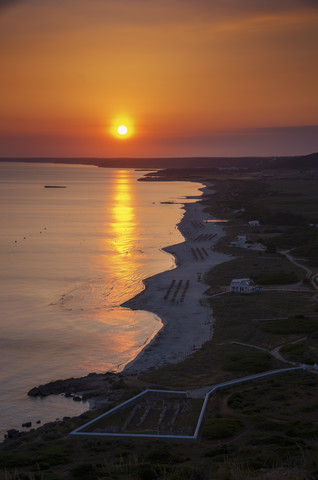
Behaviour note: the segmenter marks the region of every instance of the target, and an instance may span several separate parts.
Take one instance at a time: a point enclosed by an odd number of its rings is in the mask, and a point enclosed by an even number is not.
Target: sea
[[[27,392],[33,387],[53,380],[84,376],[92,372],[120,371],[137,355],[162,327],[161,318],[148,311],[133,311],[119,306],[142,290],[144,279],[160,272],[175,268],[174,257],[162,250],[165,246],[181,242],[183,238],[177,227],[183,215],[183,205],[201,195],[202,184],[187,182],[149,182],[137,181],[147,172],[130,169],[99,168],[95,166],[35,163],[6,162],[0,164],[0,306],[0,440],[10,428],[22,429],[22,423],[32,422],[32,427],[67,416],[78,415],[89,408],[88,404],[57,395],[41,398],[28,397]]]

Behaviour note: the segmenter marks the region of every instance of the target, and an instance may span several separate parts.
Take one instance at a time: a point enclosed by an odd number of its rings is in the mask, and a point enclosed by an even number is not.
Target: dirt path
[[[309,280],[312,276],[312,270],[302,264],[297,262],[289,253],[290,250],[287,250],[283,251],[279,251],[279,253],[283,254],[290,262],[306,271],[306,279],[308,279]]]

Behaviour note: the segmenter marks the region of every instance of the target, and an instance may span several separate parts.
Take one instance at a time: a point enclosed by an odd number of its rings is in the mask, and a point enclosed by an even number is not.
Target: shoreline
[[[219,238],[225,235],[222,227],[216,223],[205,223],[211,216],[203,211],[204,207],[199,202],[210,184],[201,182],[202,186],[202,194],[195,202],[183,204],[184,214],[180,222],[176,226],[184,238],[183,242],[165,247],[162,249],[175,257],[176,268],[165,271],[144,280],[145,289],[134,297],[120,306],[136,310],[145,310],[154,313],[160,317],[163,326],[146,346],[139,353],[134,359],[125,366],[121,373],[125,375],[136,375],[149,369],[172,363],[177,363],[183,360],[196,350],[212,337],[214,320],[211,310],[204,302],[204,293],[208,287],[203,281],[204,274],[214,266],[220,263],[230,260],[230,256],[215,251],[214,247]],[[214,238],[200,241],[195,239],[204,235]],[[201,257],[197,250],[201,250]]]
[[[232,257],[215,251],[214,247],[219,238],[225,235],[223,228],[219,223],[204,222],[211,219],[211,215],[203,211],[204,207],[200,202],[204,196],[205,191],[211,184],[207,182],[201,182],[202,196],[194,197],[195,201],[183,204],[184,214],[176,226],[184,238],[183,242],[165,247],[164,251],[174,256],[176,265],[174,269],[161,272],[143,280],[145,289],[121,305],[125,308],[148,311],[158,315],[162,323],[162,327],[157,333],[144,347],[135,358],[126,364],[122,371],[117,373],[110,371],[101,374],[91,373],[83,377],[52,381],[46,384],[34,387],[28,392],[28,396],[36,396],[43,397],[54,394],[66,394],[71,397],[76,397],[84,401],[89,400],[89,411],[107,400],[110,385],[108,381],[112,376],[127,377],[132,376],[153,368],[182,361],[206,342],[212,338],[214,320],[211,309],[204,302],[204,292],[209,288],[203,281],[204,274],[214,266],[231,259]],[[197,238],[202,235],[210,237],[204,241]],[[165,298],[168,291],[170,296]],[[199,248],[201,256],[197,253]]]

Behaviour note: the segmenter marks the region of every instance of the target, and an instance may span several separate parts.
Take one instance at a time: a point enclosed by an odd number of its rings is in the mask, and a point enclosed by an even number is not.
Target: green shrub
[[[205,458],[206,457],[209,457],[224,456],[232,454],[235,450],[234,446],[232,445],[221,445],[221,446],[211,449],[210,449],[204,453]]]
[[[204,480],[207,478],[211,478],[206,476],[206,471],[200,471],[202,470],[197,467],[185,466],[181,467],[173,470],[169,476],[169,480]],[[163,477],[159,477],[162,478],[166,478],[165,476]]]
[[[244,398],[242,394],[239,392],[237,393],[235,393],[230,396],[227,402],[228,406],[234,409],[239,409],[243,408],[245,401],[244,403]]]
[[[264,332],[278,334],[293,334],[312,333],[318,331],[318,320],[313,318],[297,318],[300,316],[294,316],[286,319],[261,322],[258,324],[258,328]]]
[[[300,343],[286,345],[280,348],[280,352],[282,353],[286,353],[290,359],[298,362],[302,362],[308,364],[314,364],[317,359],[313,357],[309,348],[304,344],[299,342]]]
[[[240,421],[236,419],[226,418],[208,418],[205,422],[202,432],[203,437],[208,440],[219,439],[230,437],[242,429],[243,425]]]
[[[46,448],[45,448],[37,459],[37,460],[40,464],[41,462],[49,464],[50,466],[62,464],[66,464],[71,462],[70,453],[70,449],[66,448],[62,446],[51,446]]]
[[[256,446],[268,445],[272,445],[274,450],[276,445],[277,446],[288,447],[296,445],[295,440],[286,436],[279,435],[275,434],[277,435],[258,435],[260,436],[255,435],[255,436],[249,439],[248,444]]]
[[[184,460],[181,456],[173,454],[174,453],[170,450],[172,449],[166,445],[157,445],[147,454],[146,459],[154,463],[163,464],[170,464],[170,465],[182,462]]]
[[[299,281],[299,279],[295,272],[285,272],[282,271],[278,272],[265,272],[261,274],[255,279],[256,283],[258,283],[264,285],[276,285],[291,284],[295,283]]]
[[[258,351],[247,353],[236,353],[229,356],[229,361],[222,367],[226,371],[235,372],[258,373],[267,370],[271,368],[271,356],[266,353]]]
[[[0,467],[3,468],[17,467],[30,465],[30,464],[34,463],[34,459],[30,458],[25,455],[10,453],[6,454],[1,454],[0,457]]]
[[[318,437],[318,427],[315,425],[311,423],[306,423],[299,421],[295,421],[284,425],[285,434],[292,437],[300,437],[306,439],[317,439]]]
[[[149,462],[145,462],[145,463],[140,464],[133,467],[133,472],[138,480],[157,480],[158,478],[158,474],[157,474],[155,466],[153,465]]]
[[[81,464],[76,466],[72,469],[72,473],[75,479],[86,480],[90,480],[94,478],[95,468],[93,464]]]

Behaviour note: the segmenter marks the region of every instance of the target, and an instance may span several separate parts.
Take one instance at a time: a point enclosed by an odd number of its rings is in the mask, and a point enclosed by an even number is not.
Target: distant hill
[[[313,169],[318,169],[318,153],[313,153],[306,156],[295,157],[279,158],[275,161],[275,168],[284,168],[304,170]]]
[[[318,153],[314,153],[306,156],[288,157],[187,157],[161,158],[45,158],[0,158],[0,162],[16,162],[39,163],[74,164],[94,165],[99,167],[114,168],[160,169],[165,168],[218,168],[222,168],[231,170],[242,169],[252,170],[284,168],[285,169],[305,169],[318,168]]]

